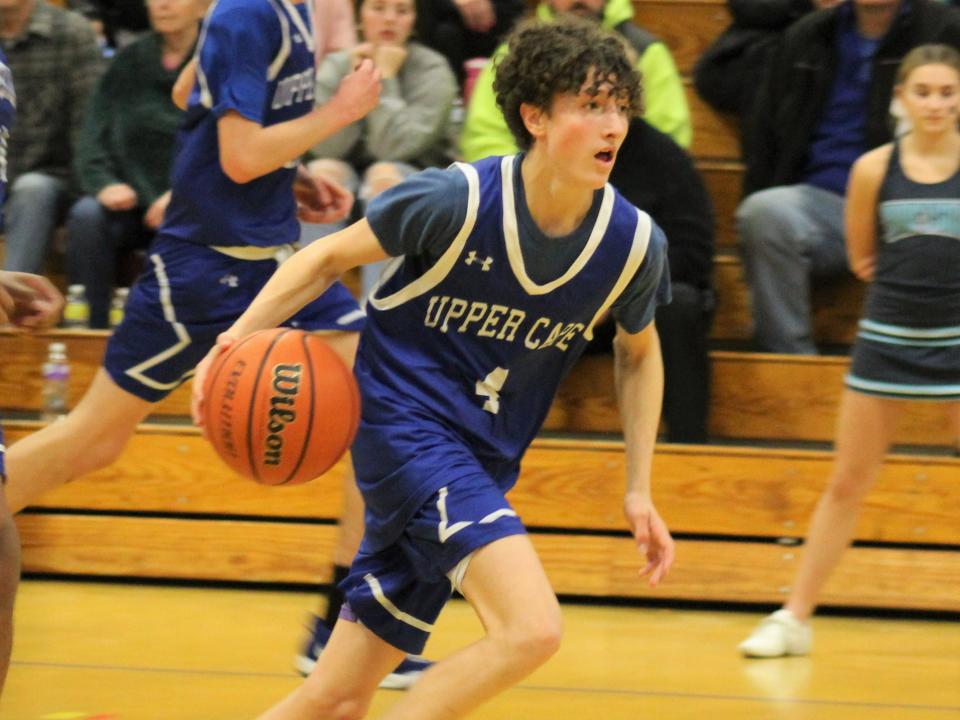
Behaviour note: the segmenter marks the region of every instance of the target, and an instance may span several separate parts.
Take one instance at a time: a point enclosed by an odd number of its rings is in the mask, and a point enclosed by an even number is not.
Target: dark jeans
[[[666,441],[676,443],[707,443],[710,391],[710,368],[708,352],[708,340],[715,304],[712,290],[698,288],[685,283],[675,282],[672,286],[673,302],[657,309],[655,320],[661,345],[664,365],[664,390],[663,415],[667,428]],[[610,351],[616,328],[611,320],[595,328],[595,338],[587,352],[595,353]]]
[[[67,259],[69,284],[85,284],[87,298],[90,305],[90,325],[94,328],[107,328],[112,291],[117,281],[117,264],[125,251],[147,246],[154,233],[143,225],[144,210],[139,208],[128,211],[115,212],[105,209],[93,196],[86,196],[77,201],[70,209],[67,221]]]
[[[465,78],[464,61],[476,57],[490,57],[515,23],[525,12],[525,3],[521,0],[492,0],[496,14],[496,25],[486,33],[475,33],[464,26],[461,15],[452,0],[416,0],[417,16],[416,39],[444,55],[450,64],[462,88]]]

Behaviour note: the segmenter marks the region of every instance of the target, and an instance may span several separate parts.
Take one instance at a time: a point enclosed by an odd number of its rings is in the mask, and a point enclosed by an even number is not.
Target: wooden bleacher
[[[790,579],[798,556],[793,541],[802,535],[831,460],[825,452],[660,446],[655,459],[656,497],[678,540],[678,564],[669,583],[654,593],[634,576],[638,561],[631,541],[622,530],[621,510],[624,457],[620,441],[538,440],[529,453],[511,501],[529,527],[557,591],[565,594],[743,602],[777,602]],[[344,464],[313,483],[291,488],[265,488],[231,474],[193,427],[143,426],[118,464],[48,494],[33,511],[17,518],[24,549],[24,567],[34,572],[255,582],[314,583],[330,563]],[[940,546],[960,544],[960,459],[892,457],[878,491],[870,497],[858,527],[857,540],[864,545],[851,552],[825,592],[825,601],[834,605],[887,606],[959,611],[960,554]],[[30,431],[36,424],[17,422],[7,426],[12,440]]]
[[[545,426],[559,437],[539,439],[530,451],[511,499],[526,523],[557,591],[572,595],[700,601],[777,603],[783,599],[796,567],[800,538],[829,470],[831,454],[823,450],[785,449],[785,443],[825,443],[831,439],[847,358],[783,356],[714,351],[710,433],[716,440],[741,446],[658,446],[654,469],[656,501],[678,539],[678,561],[668,582],[653,592],[635,576],[640,563],[622,522],[623,451],[621,442],[583,434],[620,432],[609,357],[586,357],[563,384]],[[332,551],[344,463],[313,483],[293,488],[265,488],[233,475],[185,420],[190,390],[184,386],[156,408],[163,425],[143,425],[118,463],[49,494],[18,519],[27,572],[262,583],[313,583],[327,577]],[[825,590],[823,601],[830,605],[960,611],[960,460],[940,455],[892,455],[860,518],[854,546]],[[714,268],[719,301],[712,337],[726,343],[749,339],[749,311],[733,224],[743,174],[736,121],[710,110],[694,93],[688,77],[697,57],[730,20],[724,0],[644,0],[635,4],[638,22],[668,42],[686,82],[695,128],[693,155],[705,179],[717,213],[718,256]],[[0,333],[0,412],[36,413],[40,406],[39,368],[51,339],[66,341],[72,367],[70,403],[75,404],[100,364],[107,335],[90,331],[27,337]],[[850,343],[864,294],[860,284],[849,282],[815,290],[817,338],[825,343]],[[913,407],[899,427],[896,442],[913,446],[953,443],[942,406],[930,404]],[[14,442],[39,426],[35,421],[7,421],[7,437]]]

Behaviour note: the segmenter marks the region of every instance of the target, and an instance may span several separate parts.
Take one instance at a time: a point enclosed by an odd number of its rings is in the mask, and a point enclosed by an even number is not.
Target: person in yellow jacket
[[[636,65],[644,81],[644,120],[673,139],[682,147],[689,148],[692,140],[692,125],[681,79],[669,50],[663,42],[633,22],[633,8],[631,0],[542,0],[536,10],[538,18],[549,20],[561,13],[570,13],[596,21],[622,35],[637,56]],[[473,87],[461,140],[461,154],[466,161],[472,162],[488,156],[510,154],[518,149],[495,99],[493,83],[497,58],[506,53],[506,46],[501,46],[484,68]]]

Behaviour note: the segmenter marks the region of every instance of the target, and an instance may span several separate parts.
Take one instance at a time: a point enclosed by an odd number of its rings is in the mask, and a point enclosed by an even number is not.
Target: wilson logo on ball
[[[264,465],[280,465],[283,446],[283,431],[287,425],[294,422],[296,418],[294,407],[296,398],[301,386],[302,364],[284,365],[275,365],[272,372],[273,377],[272,384],[274,393],[270,398],[270,410],[268,416],[267,429],[268,433],[265,442]]]
[[[349,448],[359,423],[361,399],[352,373],[332,348],[319,338],[299,330],[286,328],[257,332],[243,338],[216,358],[207,374],[204,419],[210,441],[222,459],[238,473],[265,485],[295,485],[318,477],[331,468]]]

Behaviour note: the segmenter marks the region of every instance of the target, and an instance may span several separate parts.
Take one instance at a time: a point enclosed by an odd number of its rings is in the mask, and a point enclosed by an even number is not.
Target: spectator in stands
[[[353,5],[352,0],[314,0],[314,17],[316,48],[316,64],[319,68],[324,57],[333,52],[350,49],[357,44]]]
[[[474,58],[491,56],[499,45],[503,37],[523,14],[526,8],[525,0],[416,0],[417,12],[416,36],[420,42],[436,50],[446,57],[462,88],[465,78],[465,61]]]
[[[836,456],[828,487],[820,499],[810,523],[799,570],[784,608],[769,616],[739,648],[745,655],[760,657],[806,654],[813,638],[808,621],[820,590],[841,558],[854,533],[860,505],[877,478],[906,399],[950,402],[955,432],[960,436],[960,205],[960,52],[948,45],[923,45],[907,54],[897,74],[896,95],[913,129],[907,134],[860,157],[853,166],[847,194],[846,233],[850,267],[859,278],[871,283],[839,412],[836,441]]]
[[[623,36],[637,55],[636,65],[644,80],[644,119],[657,129],[669,135],[682,147],[689,148],[692,138],[692,128],[682,82],[672,57],[665,44],[632,22],[633,8],[630,0],[543,0],[536,9],[541,19],[549,19],[560,13],[570,13],[599,22]],[[487,156],[516,152],[517,146],[496,103],[493,87],[496,62],[487,64],[478,78],[470,99],[462,140],[462,154],[467,161],[475,161]],[[506,49],[502,46],[495,55],[501,55]]]
[[[638,117],[632,121],[626,138],[620,149],[610,181],[630,202],[649,213],[667,235],[672,302],[657,308],[656,321],[664,363],[665,378],[663,409],[668,442],[703,443],[707,441],[710,375],[707,343],[715,305],[712,281],[714,246],[714,220],[710,198],[700,175],[687,153],[668,137]],[[608,322],[597,328],[593,349],[609,349],[612,340],[613,322]]]
[[[93,6],[93,11],[103,24],[103,33],[110,47],[121,50],[152,29],[147,6],[150,0],[73,0],[87,3]]]
[[[93,30],[82,16],[56,7],[43,0],[0,0],[0,35],[19,94],[18,121],[10,135],[8,173],[10,184],[6,212],[6,269],[34,273],[42,272],[56,225],[63,219],[71,199],[71,162],[78,142],[84,107],[91,89],[101,71],[101,56]]]
[[[169,199],[169,177],[175,134],[182,113],[170,99],[175,80],[194,50],[200,21],[207,4],[206,0],[149,0],[148,5],[153,30],[118,53],[96,85],[88,105],[74,162],[77,184],[85,196],[75,203],[68,214],[67,229],[68,272],[71,283],[85,284],[90,307],[90,323],[93,328],[107,328],[111,292],[115,283],[117,259],[122,252],[146,246],[161,222]]]
[[[930,41],[960,46],[960,11],[931,0],[852,0],[809,14],[789,27],[768,68],[747,129],[751,146],[745,177],[745,197],[736,214],[747,279],[752,293],[755,342],[765,352],[816,354],[811,328],[810,309],[811,277],[843,276],[848,272],[843,240],[844,193],[850,166],[860,154],[891,139],[888,111],[896,65],[911,48]]]
[[[445,59],[438,53],[409,39],[414,27],[416,12],[413,0],[362,0],[359,11],[359,21],[363,42],[350,50],[327,55],[318,68],[315,101],[321,105],[327,103],[341,81],[362,58],[371,58],[381,74],[383,83],[379,104],[371,113],[328,138],[312,149],[313,161],[307,166],[311,173],[335,182],[358,195],[361,205],[419,169],[445,164],[448,160],[447,128],[457,88],[456,81]],[[369,290],[379,273],[379,267],[370,266],[363,272],[365,291]]]
[[[789,25],[815,8],[812,0],[728,0],[727,5],[733,21],[707,48],[698,59],[694,69],[694,82],[698,94],[716,110],[744,116],[749,112],[768,59],[778,40]],[[836,4],[837,0],[817,0],[817,7],[826,7]]]

